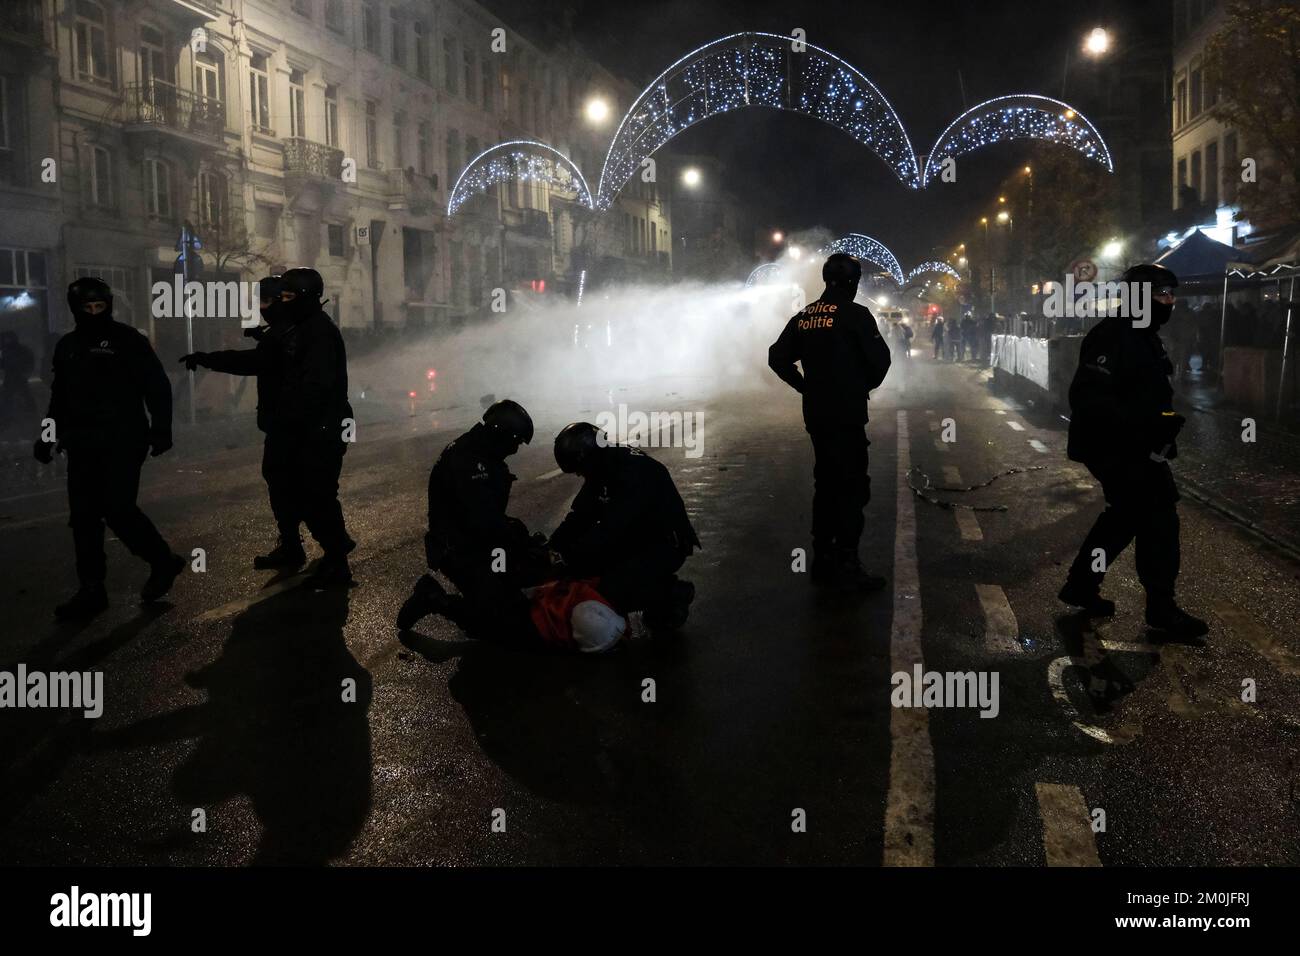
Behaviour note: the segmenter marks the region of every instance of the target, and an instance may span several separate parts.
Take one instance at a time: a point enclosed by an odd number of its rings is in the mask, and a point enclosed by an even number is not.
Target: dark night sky
[[[1147,29],[1166,29],[1171,14],[1169,0],[1098,0],[1094,2],[838,3],[792,4],[758,0],[670,0],[660,3],[565,0],[486,0],[487,7],[540,43],[570,13],[575,36],[597,59],[641,86],[679,57],[705,42],[742,29],[784,34],[802,26],[809,40],[852,62],[875,83],[899,112],[918,154],[925,153],[945,126],[965,108],[995,95],[1031,91],[1060,98],[1065,51],[1072,50],[1071,71],[1099,68],[1078,58],[1078,46],[1087,30],[1100,24],[1132,37]],[[903,186],[875,155],[832,127],[793,113],[753,109],[711,119],[674,138],[668,150],[718,155],[724,162],[732,188],[750,196],[766,221],[790,231],[822,224],[838,232],[857,231],[873,234],[893,249],[906,266],[929,256],[931,246],[967,239],[1002,178],[1023,162],[1025,153],[1015,143],[978,152],[962,162],[958,183],[917,193]]]

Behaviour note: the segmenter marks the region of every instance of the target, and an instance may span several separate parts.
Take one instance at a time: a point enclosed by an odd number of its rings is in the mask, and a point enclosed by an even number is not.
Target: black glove
[[[188,371],[193,372],[199,367],[206,366],[208,355],[204,352],[194,352],[181,357],[180,361],[185,364]]]
[[[150,457],[157,457],[165,453],[173,447],[172,438],[170,432],[156,432],[151,434],[150,441]]]
[[[256,341],[261,341],[268,327],[263,325],[246,328],[244,328],[243,336],[252,338]]]
[[[33,453],[36,460],[43,464],[51,464],[57,446],[55,442],[47,442],[39,439],[34,443]]]
[[[1186,421],[1185,417],[1176,413],[1161,413],[1152,429],[1153,450],[1159,452],[1173,444]]]

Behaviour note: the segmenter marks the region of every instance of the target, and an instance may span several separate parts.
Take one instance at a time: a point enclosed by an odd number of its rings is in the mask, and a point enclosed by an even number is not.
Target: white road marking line
[[[935,439],[934,444],[937,451],[946,452],[949,450],[949,444],[939,439]]]
[[[985,649],[991,653],[1020,653],[1023,649],[1018,640],[1018,623],[1003,589],[997,585],[975,584],[976,589],[985,620]]]
[[[995,414],[1000,415],[1005,415],[1006,411],[1002,409],[995,409]]]
[[[1049,450],[1044,443],[1037,439],[1030,439],[1028,443],[1037,451],[1041,453],[1045,453]]]
[[[540,481],[556,477],[564,473],[562,469],[557,468],[538,476],[534,479]]]
[[[969,541],[983,541],[982,531],[975,516],[974,512],[969,509],[955,506],[952,510],[962,539]]]
[[[1076,786],[1038,782],[1035,786],[1043,829],[1043,840],[1048,867],[1101,867],[1097,851],[1089,813],[1081,791]]]
[[[1014,430],[1019,431],[1024,431],[1024,427],[1019,423],[1013,420],[1009,420],[1005,423]]]
[[[883,865],[892,866],[934,866],[934,837],[935,765],[926,709],[918,707],[890,708],[890,772],[884,823]],[[910,672],[917,663],[924,669],[921,641],[922,613],[916,551],[916,519],[909,479],[911,467],[907,411],[897,411],[896,516],[893,581],[894,597],[890,644],[891,673]]]
[[[220,620],[242,612],[270,598],[305,584],[305,576],[296,575],[266,587],[254,594],[207,611],[193,618],[193,623],[201,623]]]
[[[1282,674],[1290,676],[1300,676],[1300,661],[1270,632],[1242,610],[1225,601],[1214,603],[1212,609],[1216,616],[1236,634],[1248,643],[1276,669]]]

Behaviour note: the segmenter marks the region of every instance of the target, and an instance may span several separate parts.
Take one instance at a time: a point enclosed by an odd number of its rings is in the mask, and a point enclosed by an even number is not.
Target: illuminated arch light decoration
[[[745,285],[746,289],[756,285],[766,284],[774,279],[780,267],[778,263],[774,262],[760,264],[752,271],[746,281]]]
[[[901,287],[904,283],[904,275],[900,264],[895,256],[884,244],[869,236],[857,233],[851,233],[832,242],[817,254],[822,255],[834,252],[843,252],[876,265],[888,272],[895,282]]]
[[[907,275],[907,282],[910,283],[920,275],[927,273],[942,273],[958,280],[962,278],[958,271],[946,263],[935,261],[928,261],[922,263],[910,271]]]
[[[916,155],[902,123],[889,101],[865,75],[842,59],[812,44],[805,44],[805,53],[793,53],[791,37],[759,32],[744,32],[723,37],[696,49],[670,66],[641,93],[622,119],[609,148],[598,185],[597,206],[607,210],[620,190],[640,168],[641,162],[682,131],[714,115],[753,106],[796,111],[834,125],[874,151],[908,187],[917,188],[921,183]]]
[[[593,208],[592,195],[580,170],[570,159],[549,145],[537,141],[515,140],[498,144],[484,151],[470,161],[458,178],[449,195],[447,213],[450,218],[469,199],[496,184],[509,181],[541,181],[559,190],[576,193],[578,201],[589,208]]]
[[[1016,94],[994,98],[981,103],[958,116],[939,137],[927,158],[921,185],[926,187],[938,173],[944,161],[994,143],[1025,139],[1034,139],[1064,145],[1105,166],[1110,173],[1114,171],[1112,159],[1104,140],[1091,121],[1067,104],[1051,98],[1033,94]]]

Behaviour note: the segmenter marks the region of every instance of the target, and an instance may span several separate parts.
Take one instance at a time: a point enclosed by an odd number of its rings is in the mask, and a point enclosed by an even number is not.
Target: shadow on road
[[[220,803],[246,795],[263,829],[254,864],[320,864],[342,855],[362,828],[371,808],[372,760],[368,712],[372,697],[371,675],[351,656],[344,639],[349,599],[347,591],[316,593],[298,587],[255,604],[235,619],[220,658],[185,677],[189,685],[207,692],[207,702],[152,718],[99,738],[99,746],[129,748],[198,737],[197,746],[172,775],[172,793],[184,808],[206,808],[209,829],[220,826]],[[164,849],[190,844],[189,828],[166,839]]]

